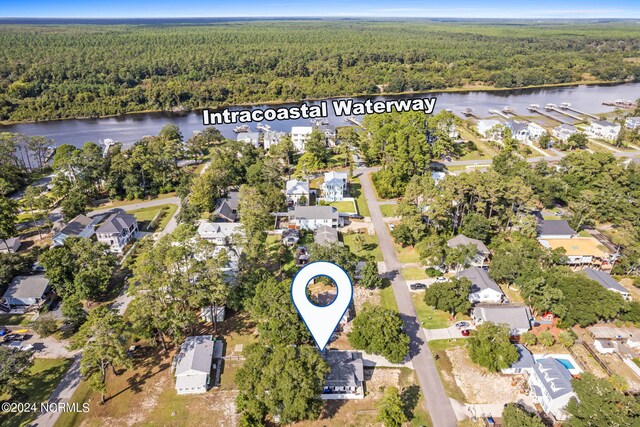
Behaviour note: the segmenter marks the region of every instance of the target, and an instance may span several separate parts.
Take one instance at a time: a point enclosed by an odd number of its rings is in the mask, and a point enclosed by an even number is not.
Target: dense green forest
[[[206,25],[40,25],[7,25],[0,27],[0,120],[18,121],[106,115],[145,110],[189,109],[260,101],[297,100],[308,98],[368,93],[416,91],[463,87],[518,87],[595,80],[603,81],[640,80],[640,30],[635,22],[601,23],[489,23],[420,21],[400,22],[330,21],[270,21],[266,22],[240,22]]]

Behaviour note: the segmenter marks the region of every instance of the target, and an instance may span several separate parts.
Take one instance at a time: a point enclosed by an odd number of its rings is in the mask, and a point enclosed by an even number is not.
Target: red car
[[[470,330],[466,329],[461,331],[462,336],[467,337],[470,335]]]

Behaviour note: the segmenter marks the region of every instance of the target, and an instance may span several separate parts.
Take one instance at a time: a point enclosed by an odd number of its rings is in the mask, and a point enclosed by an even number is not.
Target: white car
[[[393,231],[395,227],[395,224],[389,224],[389,227],[391,231]]]
[[[446,277],[442,276],[438,277],[437,277],[435,281],[438,282],[446,282],[449,280]]]

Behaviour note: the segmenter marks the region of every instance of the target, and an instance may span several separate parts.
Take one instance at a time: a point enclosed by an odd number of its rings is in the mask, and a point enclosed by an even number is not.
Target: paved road
[[[73,395],[81,380],[80,369],[80,355],[77,355],[74,359],[69,369],[59,384],[54,390],[48,401],[51,403],[69,403]],[[61,414],[61,412],[46,412],[39,415],[30,426],[47,427],[52,427],[56,422]]]
[[[411,339],[410,354],[413,364],[425,401],[427,409],[431,417],[434,426],[443,427],[453,427],[457,426],[456,417],[449,399],[446,394],[432,355],[428,346],[424,332],[420,325],[405,281],[401,273],[401,265],[397,258],[389,232],[383,218],[368,175],[372,169],[358,169],[363,172],[360,178],[363,192],[368,205],[382,252],[387,272],[394,272],[392,280],[392,286],[400,314],[405,323],[405,328]]]

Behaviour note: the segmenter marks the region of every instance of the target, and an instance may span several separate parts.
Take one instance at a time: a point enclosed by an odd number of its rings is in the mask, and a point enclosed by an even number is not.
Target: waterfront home
[[[573,377],[566,367],[553,357],[547,357],[542,359],[538,359],[529,372],[528,379],[529,386],[533,394],[534,402],[540,404],[546,414],[550,415],[558,421],[564,421],[569,417],[565,409],[571,398],[576,396],[573,390],[571,382]]]
[[[566,124],[562,124],[552,129],[552,135],[557,139],[563,142],[567,142],[570,136],[579,133],[579,130],[574,127],[574,126]]]
[[[477,123],[476,128],[478,132],[481,136],[491,140],[492,139],[497,139],[499,132],[495,132],[496,129],[502,126],[504,126],[502,122],[498,120],[494,119],[486,119],[484,120],[478,120]]]
[[[236,235],[243,235],[244,233],[243,225],[239,223],[215,222],[201,221],[197,231],[200,237],[216,245],[228,246],[232,244],[233,236]]]
[[[591,279],[596,281],[603,287],[608,290],[618,293],[626,300],[630,299],[630,295],[629,291],[625,288],[610,275],[606,272],[598,270],[591,268],[585,268],[579,272],[587,275]]]
[[[291,132],[291,137],[294,147],[299,154],[305,151],[306,143],[311,134],[313,130],[312,126],[293,126]]]
[[[524,123],[512,120],[506,121],[506,127],[511,130],[513,138],[521,142],[525,142],[530,139],[531,134],[528,125]]]
[[[285,132],[282,132],[270,130],[263,133],[263,145],[265,150],[269,150],[272,146],[278,144],[286,134]]]
[[[330,202],[341,201],[347,195],[348,175],[346,172],[336,172],[332,171],[324,174],[324,181],[322,185],[322,190],[324,201]]]
[[[343,220],[340,216],[336,208],[331,206],[298,206],[300,205],[294,207],[294,209],[289,211],[289,222],[294,224],[296,228],[303,229],[314,230],[321,226],[326,226],[335,228],[344,225]]]
[[[606,247],[593,237],[587,237],[559,238],[538,238],[539,242],[545,247],[551,249],[564,248],[567,260],[567,264],[572,267],[589,266],[594,266],[603,269],[610,270],[613,266],[616,256],[608,251]]]
[[[40,306],[42,302],[46,300],[50,290],[49,281],[44,274],[37,274],[28,276],[18,276],[13,279],[9,285],[2,298],[5,311],[14,310],[18,312],[25,312],[31,308]]]
[[[620,124],[616,124],[606,120],[593,120],[587,130],[587,134],[592,137],[597,138],[603,139],[609,141],[613,141],[617,138],[621,128]]]
[[[529,133],[529,138],[532,140],[537,141],[539,138],[548,133],[544,128],[536,123],[530,121],[527,125],[527,129]]]
[[[4,239],[0,239],[0,253],[16,253],[19,249],[21,242],[20,238],[16,237],[12,238]]]
[[[481,268],[475,266],[466,269],[457,274],[456,277],[461,278],[467,278],[471,283],[471,288],[468,298],[471,303],[498,303],[502,301],[505,296],[498,284],[489,277],[486,271]]]
[[[321,399],[362,399],[364,396],[364,366],[362,353],[353,351],[331,350],[327,350],[323,353],[323,357],[329,366],[330,370],[326,377],[321,395]]]
[[[636,117],[627,117],[625,121],[625,127],[632,130],[636,129],[640,129],[640,116]]]
[[[245,133],[239,133],[237,136],[237,141],[252,145],[256,148],[260,146],[260,142],[259,140],[260,136],[260,132],[247,132]]]
[[[211,382],[211,371],[213,362],[214,344],[212,335],[204,335],[202,336],[192,336],[186,337],[181,347],[180,351],[176,356],[174,362],[174,374],[176,379],[175,388],[178,395],[205,393],[208,389]]]
[[[569,239],[577,236],[577,233],[571,228],[566,220],[540,220],[538,226],[538,239]]]
[[[122,253],[127,244],[138,234],[138,225],[134,216],[123,212],[119,212],[108,217],[105,221],[96,231],[98,241],[105,244],[109,247],[109,251],[113,253]]]
[[[482,241],[475,239],[469,238],[462,234],[460,234],[447,241],[447,246],[450,248],[456,248],[460,246],[464,246],[472,244],[477,248],[477,252],[476,256],[472,259],[468,261],[471,266],[481,267],[485,265],[489,258],[490,252],[486,246]]]
[[[315,128],[324,135],[326,145],[333,148],[336,144],[337,139],[336,138],[336,129],[334,126],[326,124],[320,124]]]
[[[310,195],[309,181],[294,180],[287,180],[286,185],[285,193],[287,202],[291,205],[309,205]]]
[[[95,232],[95,226],[104,216],[96,216],[92,218],[83,215],[79,215],[74,218],[53,237],[53,246],[62,246],[66,238],[70,237],[89,238],[93,236]]]
[[[479,325],[486,322],[491,322],[495,324],[503,324],[508,326],[512,336],[518,336],[530,330],[533,322],[533,317],[528,306],[522,306],[511,304],[507,304],[497,305],[493,304],[491,305],[478,305],[472,309],[471,316],[475,324]]]
[[[221,198],[216,201],[216,206],[213,213],[213,217],[219,221],[234,222],[238,222],[239,218],[238,212],[239,200],[239,191],[229,191],[226,198]]]

